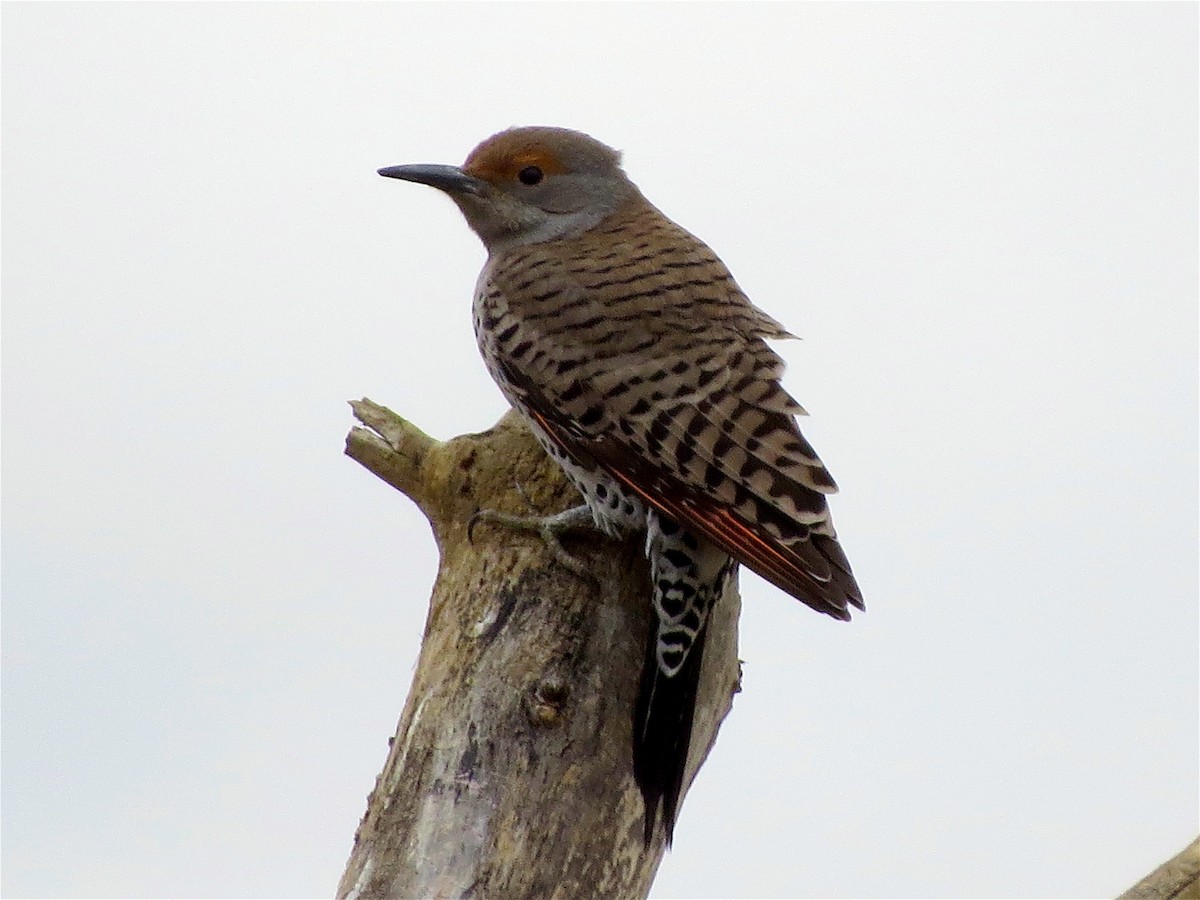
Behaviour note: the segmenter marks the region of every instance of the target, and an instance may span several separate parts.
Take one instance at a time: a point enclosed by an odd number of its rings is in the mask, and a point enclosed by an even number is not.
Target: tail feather
[[[634,725],[634,773],[645,802],[644,845],[651,846],[660,804],[667,846],[671,844],[687,764],[707,626],[706,621],[697,634],[682,665],[674,675],[665,675],[658,664],[657,651],[658,629],[651,627]]]

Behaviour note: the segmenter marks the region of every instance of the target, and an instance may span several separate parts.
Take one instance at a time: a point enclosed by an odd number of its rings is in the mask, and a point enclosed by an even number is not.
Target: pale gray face
[[[468,222],[490,250],[513,245],[538,242],[578,234],[596,225],[628,198],[637,194],[637,189],[622,172],[618,152],[580,132],[556,128],[534,127],[510,129],[486,140],[470,154],[464,166],[413,165],[379,169],[381,175],[427,184],[446,192],[458,205]]]

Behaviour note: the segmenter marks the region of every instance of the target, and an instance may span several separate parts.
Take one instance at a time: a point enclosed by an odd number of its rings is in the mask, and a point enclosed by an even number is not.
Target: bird
[[[421,164],[384,167],[377,174],[437,188],[455,203],[488,252],[474,295],[472,320],[479,349],[491,377],[582,497],[582,503],[541,523],[546,535],[586,524],[609,536],[643,536],[650,569],[653,618],[634,717],[632,774],[644,799],[644,845],[650,847],[659,820],[668,846],[672,843],[688,756],[703,650],[711,611],[742,564],[820,613],[845,621],[865,603],[832,524],[826,498],[838,487],[796,423],[806,410],[780,385],[785,363],[766,341],[793,338],[783,325],[751,303],[715,252],[652,205],[624,171],[620,152],[582,132],[560,127],[530,126],[503,130],[480,143],[461,166]]]

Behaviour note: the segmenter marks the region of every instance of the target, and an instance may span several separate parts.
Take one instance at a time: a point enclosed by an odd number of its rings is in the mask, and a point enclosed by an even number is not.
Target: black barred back
[[[837,486],[795,423],[804,411],[780,384],[784,364],[763,339],[790,337],[781,325],[751,304],[711,249],[665,218],[639,195],[598,226],[578,236],[514,247],[493,255],[481,276],[475,306],[476,333],[488,368],[515,407],[548,422],[547,433],[585,473],[607,473],[606,491],[622,490],[694,529],[730,554],[818,610],[844,619],[848,605],[862,606],[861,595],[839,549],[825,499]]]

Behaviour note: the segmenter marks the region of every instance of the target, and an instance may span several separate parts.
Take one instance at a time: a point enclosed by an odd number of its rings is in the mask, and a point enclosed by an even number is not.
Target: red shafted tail
[[[818,611],[843,620],[850,618],[845,595],[849,595],[849,602],[862,608],[852,576],[847,571],[844,578],[836,578],[830,567],[831,561],[813,539],[829,540],[819,534],[798,546],[816,559],[807,560],[795,549],[771,539],[760,529],[752,526],[731,510],[717,505],[705,497],[697,501],[673,499],[661,493],[644,489],[627,473],[605,466],[611,475],[653,507],[667,515],[685,528],[705,537],[741,563],[747,566],[780,588]]]

